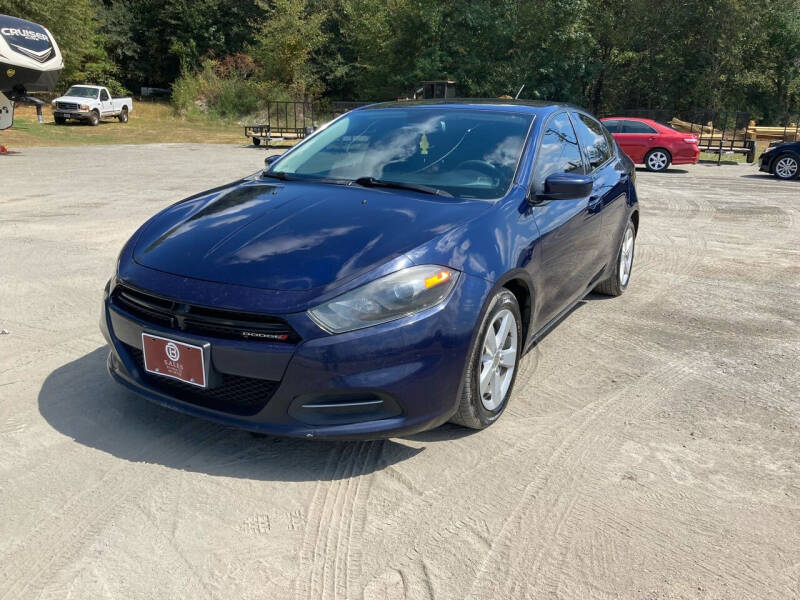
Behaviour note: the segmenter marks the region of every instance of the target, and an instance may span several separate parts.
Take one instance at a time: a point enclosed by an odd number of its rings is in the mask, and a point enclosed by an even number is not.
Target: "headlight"
[[[88,111],[90,107],[87,105],[80,105],[80,110],[84,111]]]
[[[309,316],[321,327],[332,333],[341,333],[383,323],[416,313],[441,303],[448,295],[458,279],[459,271],[436,265],[425,265],[412,267],[396,272],[371,282],[344,294],[308,311]]]

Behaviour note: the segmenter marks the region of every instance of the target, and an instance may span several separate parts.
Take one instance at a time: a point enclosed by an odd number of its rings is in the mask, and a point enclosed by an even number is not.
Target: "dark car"
[[[450,421],[478,430],[496,421],[508,404],[521,356],[592,289],[616,297],[628,287],[639,218],[633,166],[598,120],[577,108],[556,103],[440,102],[384,103],[351,111],[325,126],[275,161],[263,173],[184,200],[155,215],[136,232],[122,250],[116,272],[106,287],[101,327],[111,347],[107,368],[118,383],[160,404],[237,427],[279,435],[340,438],[368,438],[417,432]]]
[[[788,180],[800,177],[800,142],[796,142],[784,143],[769,147],[760,157],[760,171],[768,172],[780,179]]]

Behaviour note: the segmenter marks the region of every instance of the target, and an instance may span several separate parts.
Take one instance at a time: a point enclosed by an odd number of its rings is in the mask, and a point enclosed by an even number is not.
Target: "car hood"
[[[142,228],[133,251],[135,261],[143,266],[190,278],[267,289],[300,291],[336,285],[361,274],[489,210],[490,203],[387,190],[304,182],[266,183],[260,181],[244,183],[225,190],[180,202],[157,215]]]
[[[95,98],[78,97],[78,96],[72,97],[74,96],[64,96],[53,99],[54,102],[71,102],[81,104],[85,104],[97,101],[97,99]]]

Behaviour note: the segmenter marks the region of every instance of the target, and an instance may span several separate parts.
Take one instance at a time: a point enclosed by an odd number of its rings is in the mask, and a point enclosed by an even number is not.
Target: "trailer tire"
[[[748,151],[746,155],[746,161],[749,163],[754,163],[756,156],[756,145],[754,141],[748,142]]]
[[[88,121],[91,126],[95,126],[99,125],[100,120],[100,116],[97,110],[92,110],[89,116],[89,120]]]
[[[128,111],[127,107],[123,106],[118,116],[118,119],[120,123],[127,123],[129,119],[128,115]]]
[[[252,140],[254,146],[260,146],[261,142],[261,139],[257,137],[253,137]]]

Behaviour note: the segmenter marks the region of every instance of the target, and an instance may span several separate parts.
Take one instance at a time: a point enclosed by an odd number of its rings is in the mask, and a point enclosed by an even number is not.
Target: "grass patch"
[[[249,143],[244,137],[242,127],[234,122],[226,122],[201,116],[189,118],[178,117],[170,104],[162,102],[134,102],[134,109],[127,124],[120,123],[115,119],[104,120],[98,127],[92,127],[81,122],[70,121],[65,125],[55,125],[50,106],[44,108],[44,123],[38,123],[35,110],[32,106],[18,106],[15,111],[14,127],[0,132],[0,142],[9,148],[17,150],[35,146],[63,146],[93,144],[137,144],[183,142],[206,143]]]

